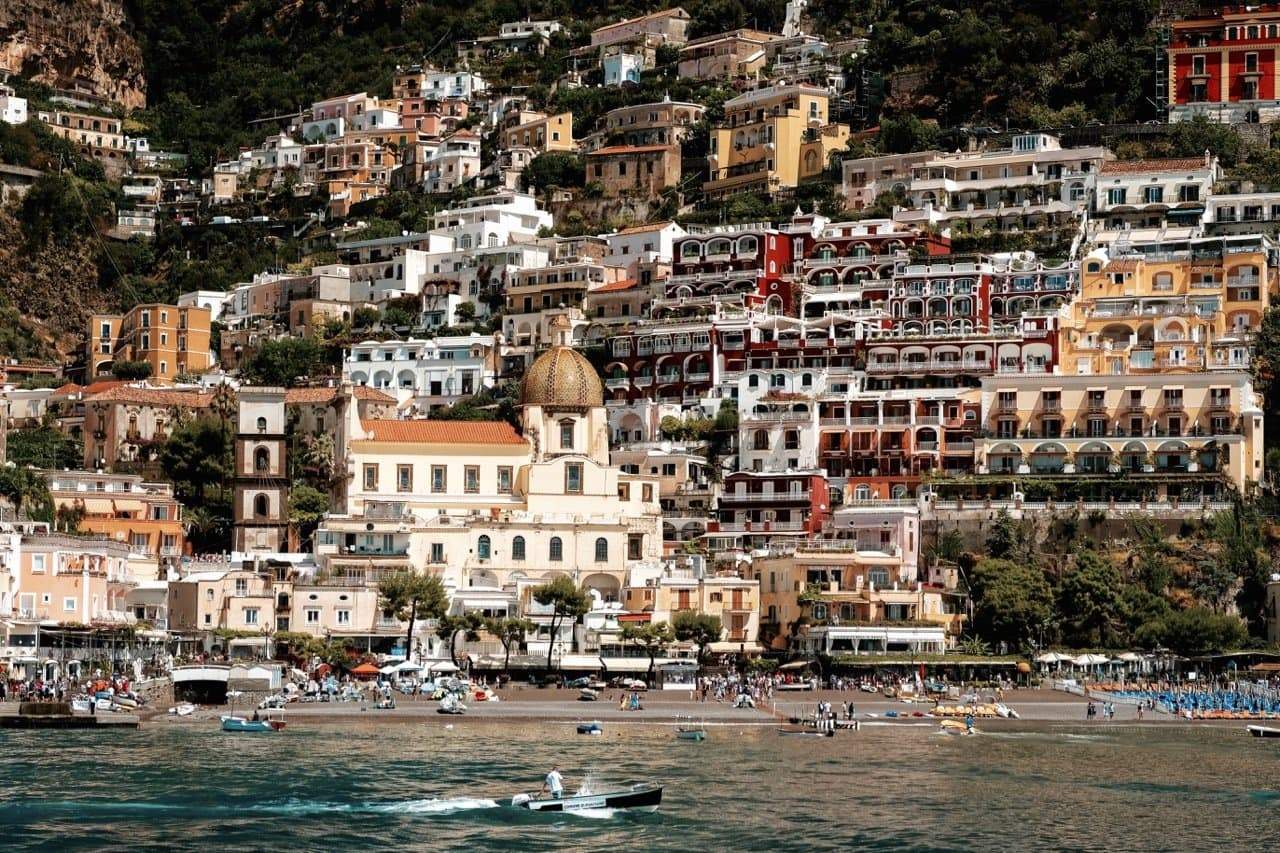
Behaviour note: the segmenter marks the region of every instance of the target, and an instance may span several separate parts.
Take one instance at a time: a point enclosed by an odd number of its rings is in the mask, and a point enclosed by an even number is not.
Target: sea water
[[[1196,728],[1178,725],[1053,725],[1002,731],[992,722],[979,737],[946,737],[926,728],[869,727],[831,739],[779,737],[771,728],[713,728],[706,743],[676,741],[669,727],[607,726],[604,737],[578,737],[570,724],[505,725],[420,723],[295,725],[277,735],[223,734],[215,722],[159,720],[133,732],[0,731],[0,850],[306,850],[455,849],[800,850],[834,849],[945,851],[1096,850],[1280,850],[1280,742],[1249,738],[1241,726]],[[616,811],[585,815],[535,813],[509,807],[511,794],[538,789],[550,765],[559,762],[570,792],[587,779],[594,790],[634,779],[665,783],[663,806],[655,815]]]

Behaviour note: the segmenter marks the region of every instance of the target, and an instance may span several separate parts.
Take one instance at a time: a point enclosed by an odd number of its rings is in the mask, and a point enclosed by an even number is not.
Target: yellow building
[[[977,452],[978,474],[1030,474],[1070,481],[1075,487],[1094,478],[1111,497],[1150,497],[1191,499],[1216,495],[1225,483],[1241,491],[1263,474],[1263,413],[1248,372],[1237,370],[1195,372],[1163,377],[1159,382],[1133,375],[1030,376],[1009,374],[985,377],[982,386],[982,420]]]
[[[808,542],[753,558],[745,576],[760,584],[761,640],[776,650],[791,648],[826,654],[913,651],[923,653],[942,653],[961,633],[964,617],[958,597],[938,587],[924,585],[898,575],[899,558],[856,539],[834,539]]]
[[[1259,327],[1276,273],[1269,265],[1264,238],[1256,234],[1180,241],[1176,244],[1133,247],[1122,254],[1113,249],[1097,249],[1083,261],[1081,294],[1072,305],[1070,319],[1062,331],[1060,364],[1066,374],[1180,373],[1218,369],[1247,369],[1249,362],[1248,336]]]
[[[707,198],[720,199],[742,191],[772,193],[784,188],[793,188],[805,181],[822,175],[831,154],[846,147],[850,129],[845,125],[828,123],[828,93],[824,89],[802,84],[779,84],[744,93],[725,102],[725,120],[712,132],[710,152],[708,156],[710,180],[703,184]]]
[[[89,354],[90,379],[110,373],[111,364],[116,361],[140,361],[150,364],[152,381],[171,382],[180,374],[205,372],[213,366],[213,357],[210,350],[211,314],[209,307],[179,306],[153,303],[136,306],[123,315],[93,315],[90,321]]]
[[[689,612],[718,617],[723,628],[720,640],[711,644],[708,650],[714,653],[754,652],[762,650],[758,644],[760,615],[759,581],[732,575],[717,575],[698,578],[691,572],[669,572],[659,577],[647,579],[646,585],[629,587],[624,590],[623,607],[629,613],[649,613],[653,623],[671,622],[679,612]]]
[[[502,149],[528,148],[538,153],[553,151],[573,151],[575,147],[573,135],[573,113],[567,112],[548,116],[538,113],[533,113],[523,117],[523,122],[501,131],[501,145]]]

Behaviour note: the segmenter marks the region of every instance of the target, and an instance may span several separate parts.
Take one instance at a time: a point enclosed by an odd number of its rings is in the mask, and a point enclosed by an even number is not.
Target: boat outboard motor
[[[521,806],[533,799],[531,795],[526,793],[515,794],[512,798],[511,806],[516,807]]]

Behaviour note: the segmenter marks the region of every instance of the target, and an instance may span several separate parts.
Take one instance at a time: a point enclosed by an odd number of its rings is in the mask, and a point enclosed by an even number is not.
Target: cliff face
[[[129,109],[144,107],[146,103],[146,84],[141,50],[127,29],[122,0],[0,0],[0,69],[58,88],[88,93],[120,104]]]

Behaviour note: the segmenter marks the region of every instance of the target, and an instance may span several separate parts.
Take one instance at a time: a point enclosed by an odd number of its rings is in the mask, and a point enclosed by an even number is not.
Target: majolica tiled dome
[[[603,407],[603,385],[595,369],[587,359],[565,343],[567,335],[561,333],[567,330],[568,318],[558,317],[551,321],[551,330],[560,342],[535,360],[524,376],[521,391],[521,404],[548,407]]]

